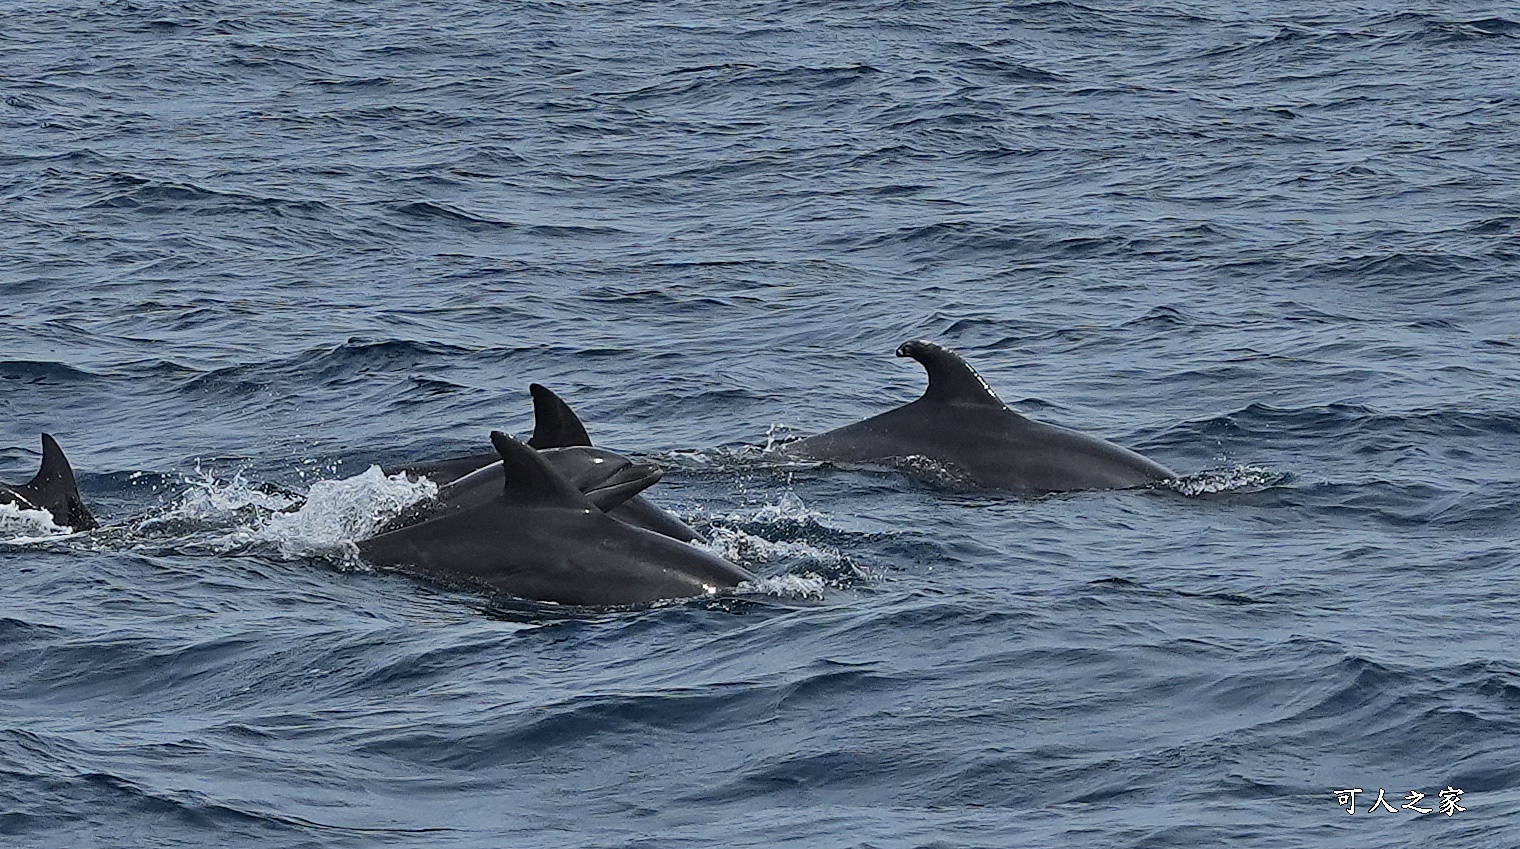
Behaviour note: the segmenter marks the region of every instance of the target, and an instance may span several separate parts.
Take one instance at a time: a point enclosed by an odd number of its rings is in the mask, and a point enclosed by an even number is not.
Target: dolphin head
[[[627,457],[605,449],[586,446],[571,447],[539,449],[539,453],[547,463],[599,508],[605,511],[619,505],[658,482],[664,473],[653,465],[635,463]]]

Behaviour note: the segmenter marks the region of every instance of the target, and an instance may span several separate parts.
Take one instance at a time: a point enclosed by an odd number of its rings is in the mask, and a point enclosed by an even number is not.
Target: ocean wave
[[[189,183],[178,184],[157,182],[148,178],[127,174],[114,174],[109,179],[111,193],[88,204],[86,208],[99,209],[130,210],[147,214],[220,214],[250,212],[266,212],[278,215],[298,214],[304,217],[332,210],[325,202],[312,199],[289,199],[257,195],[225,189],[212,189]]]
[[[101,376],[81,368],[58,362],[23,360],[0,361],[0,380],[20,381],[29,384],[46,384],[50,383],[67,384],[87,383],[99,380]]]
[[[431,363],[439,359],[466,353],[468,349],[453,345],[394,339],[371,339],[356,337],[336,346],[311,349],[293,356],[260,363],[249,363],[219,368],[197,374],[181,384],[181,392],[222,396],[233,394],[246,395],[265,391],[276,385],[306,386],[314,382],[318,385],[338,385],[362,376],[372,370],[404,370]]]

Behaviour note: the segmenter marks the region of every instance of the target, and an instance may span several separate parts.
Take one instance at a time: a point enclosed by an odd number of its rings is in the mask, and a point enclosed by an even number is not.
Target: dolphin
[[[527,442],[529,446],[541,450],[592,446],[592,442],[583,424],[567,404],[546,386],[535,383],[529,386],[534,403],[535,423],[533,435]],[[611,516],[634,526],[654,531],[684,542],[707,542],[704,537],[673,514],[659,507],[643,495],[636,495],[610,510]],[[412,464],[400,469],[410,474],[426,476],[441,486],[479,469],[496,463],[499,458],[494,454],[476,454],[428,463]]]
[[[1135,452],[1088,434],[1026,418],[1003,403],[980,375],[955,352],[930,341],[919,340],[902,343],[895,355],[916,360],[927,370],[928,387],[920,399],[857,423],[787,444],[780,450],[793,457],[842,462],[901,461],[910,457],[928,458],[974,488],[1009,490],[1026,495],[1077,490],[1138,487],[1177,477],[1171,470]]]
[[[0,504],[15,504],[26,509],[45,510],[50,513],[55,524],[68,527],[77,532],[97,528],[98,524],[79,496],[76,481],[70,465],[60,447],[51,435],[44,432],[41,436],[43,449],[40,470],[29,483],[15,485],[0,483]]]
[[[500,432],[490,434],[501,468],[501,487],[486,497],[480,485],[470,484],[457,492],[471,503],[448,506],[436,516],[359,541],[356,547],[367,562],[447,582],[476,586],[532,600],[577,605],[602,606],[638,604],[665,599],[710,595],[754,578],[750,572],[703,549],[614,519],[574,486],[537,451]]]
[[[535,383],[529,386],[534,403],[536,428],[528,444],[538,449],[593,445],[589,435],[579,418],[560,397],[543,385]],[[613,517],[630,524],[686,542],[707,542],[706,538],[669,511],[664,510],[642,495],[637,495],[610,511]]]
[[[595,447],[569,447],[539,450],[540,456],[573,487],[604,512],[611,510],[658,481],[664,473],[655,466],[635,463],[619,454]],[[492,454],[495,462],[479,467],[442,485],[433,497],[414,504],[384,526],[382,533],[487,503],[504,485],[504,467],[499,455]],[[422,466],[446,466],[469,458],[459,458]],[[408,467],[407,472],[414,474],[424,473]]]

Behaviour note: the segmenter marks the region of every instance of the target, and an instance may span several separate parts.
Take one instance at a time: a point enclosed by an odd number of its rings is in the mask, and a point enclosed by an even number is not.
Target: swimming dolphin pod
[[[603,511],[536,450],[498,431],[490,435],[500,461],[500,487],[491,470],[477,470],[440,491],[444,503],[433,512],[356,544],[364,560],[446,582],[482,587],[530,600],[596,606],[640,604],[665,599],[710,595],[755,577],[746,570],[696,546],[619,521]],[[632,467],[607,476],[618,496],[629,495],[659,478]]]
[[[703,540],[697,532],[640,494],[660,479],[661,470],[593,446],[584,425],[566,403],[546,387],[532,383],[536,427],[527,445],[496,431],[491,434],[494,452],[402,467],[399,471],[428,476],[441,486],[436,496],[409,508],[374,535],[355,544],[370,563],[448,582],[486,588],[531,600],[590,606],[624,605],[713,594],[754,578],[749,571],[689,542]],[[927,371],[928,387],[918,400],[859,422],[781,446],[788,456],[838,462],[899,462],[924,457],[971,486],[1033,494],[1071,490],[1138,487],[1175,477],[1173,471],[1132,451],[1091,435],[1032,420],[1010,409],[958,354],[936,343],[920,340],[903,343],[895,353],[918,361]],[[56,441],[44,432],[41,468],[28,484],[0,484],[0,503],[48,511],[55,523],[82,532],[99,526],[80,498],[73,472]]]
[[[0,504],[13,504],[26,509],[47,510],[56,525],[71,527],[75,532],[97,528],[97,522],[80,498],[72,468],[58,444],[51,435],[44,432],[41,436],[43,449],[40,469],[31,481],[25,484],[0,484]]]
[[[1014,411],[1001,401],[981,376],[954,351],[932,342],[919,340],[902,343],[895,355],[914,359],[927,370],[928,386],[922,397],[903,406],[850,425],[787,444],[780,449],[790,456],[840,462],[900,461],[912,457],[927,457],[972,487],[1007,490],[1030,495],[1061,491],[1139,487],[1177,476],[1171,470],[1135,452],[1091,435],[1030,419]]]

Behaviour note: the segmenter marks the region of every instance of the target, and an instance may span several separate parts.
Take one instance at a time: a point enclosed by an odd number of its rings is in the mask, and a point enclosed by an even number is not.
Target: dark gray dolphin
[[[709,595],[755,577],[746,570],[696,546],[620,522],[602,511],[560,474],[538,452],[500,432],[491,435],[502,469],[502,487],[494,495],[432,518],[360,541],[357,549],[368,562],[448,582],[478,586],[532,600],[591,606],[639,604],[664,599]],[[466,487],[469,498],[476,500],[478,487]]]
[[[591,447],[592,442],[583,424],[567,404],[548,388],[535,383],[530,385],[530,392],[534,401],[535,421],[534,432],[527,445],[540,450],[575,447]],[[624,522],[686,542],[707,542],[704,537],[673,514],[661,508],[642,495],[638,495],[611,509],[611,515]],[[428,463],[412,464],[398,470],[416,475],[422,475],[441,485],[497,462],[497,454],[477,454]]]
[[[1099,438],[1062,427],[1035,421],[1010,409],[957,353],[932,342],[920,340],[903,343],[896,351],[898,357],[910,357],[922,364],[928,373],[928,387],[923,396],[907,405],[841,428],[785,445],[781,450],[791,456],[840,462],[869,462],[924,456],[974,487],[1009,490],[1029,494],[1076,490],[1137,487],[1177,476],[1171,470],[1132,451]]]
[[[600,510],[606,513],[659,481],[663,473],[655,466],[635,463],[621,455],[596,447],[571,447],[540,450],[540,455],[556,472]],[[499,454],[492,454],[492,464],[479,467],[441,486],[435,496],[414,504],[381,529],[385,532],[480,505],[493,499],[504,486],[504,467]]]
[[[542,449],[593,445],[582,422],[565,402],[545,386],[535,383],[529,386],[534,401],[535,419],[534,432],[528,443],[533,448]],[[643,495],[637,495],[609,512],[613,517],[638,527],[653,531],[686,542],[707,542],[704,537],[673,514],[659,507]]]
[[[77,532],[97,528],[98,524],[80,498],[72,469],[62,450],[51,435],[44,432],[41,436],[43,449],[40,470],[29,483],[13,485],[0,483],[0,504],[12,503],[27,509],[44,510],[50,513],[55,524],[68,527]]]

